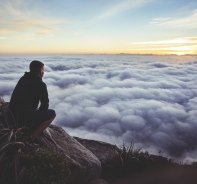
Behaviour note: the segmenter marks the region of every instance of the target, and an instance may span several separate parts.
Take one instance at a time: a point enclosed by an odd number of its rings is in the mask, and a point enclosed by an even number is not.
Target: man
[[[21,77],[16,86],[12,94],[9,106],[9,110],[10,110],[14,118],[15,125],[18,127],[22,127],[26,125],[29,127],[30,131],[30,137],[31,139],[35,139],[41,132],[49,126],[55,117],[56,115],[55,111],[51,109],[48,109],[49,105],[48,93],[46,84],[42,81],[42,78],[44,74],[44,64],[39,61],[35,60],[31,62],[29,66],[30,72],[25,72],[24,76]],[[40,104],[39,108],[38,109],[39,102]]]

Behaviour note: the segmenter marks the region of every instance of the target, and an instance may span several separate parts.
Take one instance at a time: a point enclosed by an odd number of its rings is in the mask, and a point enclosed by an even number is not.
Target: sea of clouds
[[[123,142],[129,145],[133,143],[137,148],[141,148],[155,154],[160,154],[189,161],[196,160],[197,150],[197,56],[173,56],[133,55],[16,55],[0,55],[0,96],[9,101],[13,90],[18,80],[28,69],[29,63],[34,59],[43,61],[45,65],[45,74],[42,80],[47,83],[50,101],[50,107],[56,110],[57,116],[53,123],[63,127],[70,135],[84,138],[104,141],[121,146]]]

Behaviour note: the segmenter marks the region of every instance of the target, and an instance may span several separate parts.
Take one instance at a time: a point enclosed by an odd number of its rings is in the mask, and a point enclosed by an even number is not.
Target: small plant
[[[191,165],[195,168],[197,168],[197,162],[192,162]]]
[[[27,153],[23,152],[21,156],[23,164],[24,165],[26,169],[26,173],[22,182],[24,184],[28,183],[29,184],[33,184],[37,183],[42,184],[66,184],[67,181],[70,175],[70,172],[69,165],[65,156],[63,153],[60,153],[53,150],[38,150],[38,151],[31,153]]]
[[[178,164],[171,159],[170,159],[160,156],[150,154],[146,151],[143,151],[142,148],[135,149],[133,144],[132,142],[130,146],[125,146],[124,142],[123,145],[121,149],[122,151],[120,156],[122,161],[122,170],[123,174],[126,174],[133,173],[145,170],[149,170],[156,167],[170,166],[174,166]]]

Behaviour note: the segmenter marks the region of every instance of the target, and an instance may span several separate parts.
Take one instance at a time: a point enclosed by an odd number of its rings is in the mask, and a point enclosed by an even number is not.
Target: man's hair
[[[37,60],[33,60],[30,64],[29,66],[30,72],[35,73],[39,73],[41,69],[44,65],[43,63]]]

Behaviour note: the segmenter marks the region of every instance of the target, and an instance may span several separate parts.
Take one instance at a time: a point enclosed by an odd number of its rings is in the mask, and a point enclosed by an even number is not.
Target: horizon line
[[[42,52],[44,53],[0,53],[0,55],[136,55],[149,56],[147,55],[152,56],[150,55],[155,56],[197,56],[197,54],[157,54],[149,53],[145,54],[141,53],[143,54],[137,53],[46,53]]]

